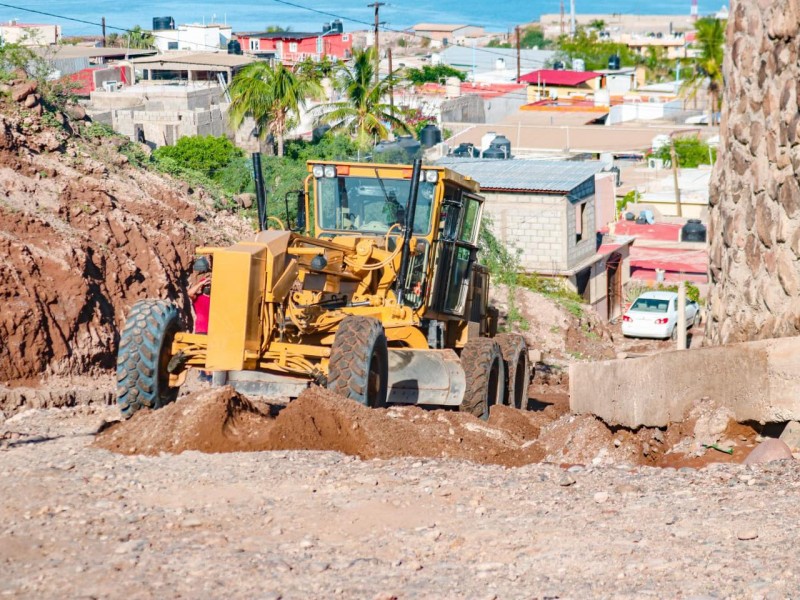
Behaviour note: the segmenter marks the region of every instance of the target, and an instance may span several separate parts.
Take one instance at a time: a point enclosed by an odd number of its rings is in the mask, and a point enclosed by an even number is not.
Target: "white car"
[[[678,296],[677,292],[661,291],[654,291],[641,294],[624,315],[622,325],[622,334],[627,337],[656,338],[665,339],[670,338],[677,339],[677,310]],[[698,304],[687,300],[685,312],[687,329],[699,323],[700,317]]]

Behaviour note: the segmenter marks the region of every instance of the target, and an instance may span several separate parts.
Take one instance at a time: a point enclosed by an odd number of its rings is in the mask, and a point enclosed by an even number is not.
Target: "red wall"
[[[352,35],[347,33],[340,34],[329,34],[322,37],[317,36],[301,39],[283,38],[258,38],[258,52],[276,52],[276,56],[285,64],[290,65],[300,61],[309,56],[316,59],[326,56],[336,59],[344,59],[349,57],[352,51]],[[256,51],[250,49],[251,36],[238,36],[243,52],[251,53]],[[317,45],[321,41],[321,47]]]

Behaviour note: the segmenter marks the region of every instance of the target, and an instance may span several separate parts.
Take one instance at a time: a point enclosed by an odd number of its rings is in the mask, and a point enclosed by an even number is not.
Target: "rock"
[[[30,109],[36,106],[39,102],[39,96],[36,94],[30,94],[24,99],[23,104],[24,108]]]
[[[601,504],[601,503],[605,503],[609,498],[609,494],[606,492],[598,492],[594,494],[593,498],[595,502]]]
[[[249,193],[243,193],[235,196],[234,197],[235,202],[242,208],[248,208],[252,207],[255,201],[255,194]]]
[[[18,84],[13,87],[11,92],[13,102],[22,102],[37,90],[37,82],[33,81],[26,81]]]
[[[800,422],[792,421],[787,423],[779,438],[782,441],[794,452],[800,451]]]
[[[791,459],[793,460],[792,452],[788,445],[780,439],[769,438],[766,439],[750,452],[743,462],[749,465]]]
[[[758,538],[758,532],[754,529],[744,529],[737,532],[737,539],[744,541],[756,539]]]
[[[572,476],[565,472],[559,479],[558,484],[563,487],[573,486],[576,482],[576,481]]]
[[[86,119],[87,114],[85,108],[78,104],[68,104],[65,108],[66,114],[73,120],[82,120]]]

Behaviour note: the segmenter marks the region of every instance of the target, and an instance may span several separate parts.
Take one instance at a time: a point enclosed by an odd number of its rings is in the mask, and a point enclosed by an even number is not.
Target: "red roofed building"
[[[290,66],[309,58],[316,61],[326,57],[336,60],[343,60],[349,58],[352,53],[352,35],[336,30],[321,32],[265,32],[261,33],[245,32],[233,34],[240,42],[242,51],[247,54],[279,61],[286,65]]]
[[[601,78],[602,74],[589,71],[571,71],[561,70],[541,69],[525,74],[520,77],[520,81],[526,83],[533,85],[541,84],[546,86],[565,87],[578,87],[591,81]],[[595,89],[587,85],[585,89]]]

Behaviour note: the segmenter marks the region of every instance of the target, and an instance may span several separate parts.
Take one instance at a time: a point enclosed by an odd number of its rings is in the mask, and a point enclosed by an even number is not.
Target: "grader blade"
[[[389,389],[387,401],[390,403],[407,404],[458,406],[462,402],[466,388],[466,378],[458,356],[453,350],[421,350],[389,349],[388,354]]]

